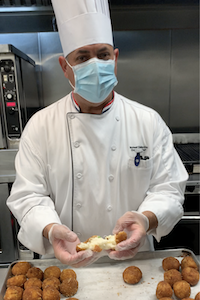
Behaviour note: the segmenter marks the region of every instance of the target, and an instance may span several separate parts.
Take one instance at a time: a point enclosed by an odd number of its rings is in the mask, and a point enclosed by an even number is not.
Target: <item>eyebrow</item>
[[[82,49],[78,50],[76,53],[76,55],[81,54],[89,54],[90,52],[90,50]],[[105,51],[109,51],[109,48],[105,46],[106,47],[103,47],[96,52],[99,53]]]
[[[109,49],[109,48],[105,46],[105,47],[102,48],[97,51],[98,52],[108,51]]]
[[[85,54],[91,52],[88,50],[80,50],[82,49],[78,50],[76,54]]]

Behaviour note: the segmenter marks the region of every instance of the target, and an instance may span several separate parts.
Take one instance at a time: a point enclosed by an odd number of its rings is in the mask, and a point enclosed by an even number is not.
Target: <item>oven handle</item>
[[[0,255],[2,253],[1,240],[1,229],[0,232]]]
[[[200,216],[184,216],[183,215],[182,220],[200,220]]]

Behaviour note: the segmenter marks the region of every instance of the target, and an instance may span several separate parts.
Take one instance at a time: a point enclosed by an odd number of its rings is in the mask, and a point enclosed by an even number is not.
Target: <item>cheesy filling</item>
[[[116,242],[115,235],[109,235],[104,238],[100,237],[96,236],[98,237],[91,238],[91,240],[86,243],[83,243],[83,242],[78,245],[81,250],[88,250],[86,249],[94,250],[95,246],[99,246],[102,250],[107,250],[111,249],[114,250],[116,246]]]

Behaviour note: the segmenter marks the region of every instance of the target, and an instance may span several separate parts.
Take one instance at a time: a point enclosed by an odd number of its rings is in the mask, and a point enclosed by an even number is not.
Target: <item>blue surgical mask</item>
[[[85,62],[74,66],[70,65],[66,59],[67,64],[71,67],[74,73],[75,83],[75,87],[70,83],[74,89],[74,93],[76,93],[88,101],[92,103],[100,103],[106,99],[118,82],[114,72],[115,64],[115,60],[104,60],[96,58],[93,58]]]

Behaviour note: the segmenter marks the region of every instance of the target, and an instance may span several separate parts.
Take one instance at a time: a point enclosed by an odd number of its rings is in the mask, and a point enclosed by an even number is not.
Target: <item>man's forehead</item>
[[[93,44],[84,46],[77,49],[70,53],[72,54],[76,54],[74,55],[81,53],[85,53],[89,52],[88,53],[93,51],[97,52],[106,51],[112,51],[113,49],[113,47],[111,45],[107,44],[100,43],[98,44]]]

